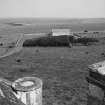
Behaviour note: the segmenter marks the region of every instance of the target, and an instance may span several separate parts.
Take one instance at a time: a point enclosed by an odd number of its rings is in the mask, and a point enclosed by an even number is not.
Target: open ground
[[[35,76],[41,78],[43,81],[43,101],[45,105],[60,105],[58,104],[65,105],[81,105],[79,104],[86,105],[87,103],[88,84],[86,80],[86,75],[88,74],[87,67],[89,65],[95,62],[98,62],[105,59],[105,58],[101,53],[105,52],[104,47],[105,49],[105,45],[100,45],[102,46],[82,46],[70,48],[65,47],[61,48],[57,48],[53,47],[52,48],[48,47],[44,48],[37,47],[31,48],[23,48],[23,49],[20,53],[12,55],[6,58],[1,59],[0,62],[0,75],[5,78],[9,80],[13,81],[20,77],[27,76]],[[20,60],[20,62],[17,62],[17,60]]]
[[[88,65],[104,60],[105,60],[105,44],[98,44],[100,45],[78,46],[73,46],[72,48],[66,47],[28,47],[30,48],[24,47],[20,52],[4,58],[0,59],[0,76],[1,76],[11,81],[13,81],[20,77],[29,76],[33,76],[41,78],[43,81],[43,105],[87,105],[87,100],[88,100],[87,96],[88,92],[88,84],[86,80],[86,76],[88,75],[88,68],[87,70]],[[0,30],[1,34],[8,32],[9,34],[13,32],[21,33],[18,28],[18,32],[13,30],[16,29],[16,26],[14,29],[11,25],[12,29],[8,29]],[[24,31],[24,33],[26,32],[28,31]],[[96,103],[93,104],[96,105]]]

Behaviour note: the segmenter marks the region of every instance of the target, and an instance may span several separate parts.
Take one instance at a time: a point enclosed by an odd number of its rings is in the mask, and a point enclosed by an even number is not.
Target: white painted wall
[[[67,35],[72,35],[71,30],[69,29],[52,29],[52,36],[56,36]]]

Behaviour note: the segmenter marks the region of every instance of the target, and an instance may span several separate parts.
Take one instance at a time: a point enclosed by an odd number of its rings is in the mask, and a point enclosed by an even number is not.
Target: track
[[[7,42],[7,45],[5,46],[0,47],[0,58],[6,57],[15,53],[19,52],[22,48],[22,47],[24,40],[24,35],[20,35],[19,38],[15,41],[16,42],[12,44],[12,43],[13,42],[9,43],[10,44],[12,45],[8,45],[8,44]]]

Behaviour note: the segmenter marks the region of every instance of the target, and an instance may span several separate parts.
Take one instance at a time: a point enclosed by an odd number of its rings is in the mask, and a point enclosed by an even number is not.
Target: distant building
[[[52,29],[52,36],[57,36],[66,35],[71,36],[69,35],[73,36],[70,29]]]

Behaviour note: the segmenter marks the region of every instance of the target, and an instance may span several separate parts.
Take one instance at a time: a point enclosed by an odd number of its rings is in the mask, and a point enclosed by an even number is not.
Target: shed
[[[70,29],[52,29],[52,36],[57,36],[66,35],[71,36],[69,35],[73,36]]]

